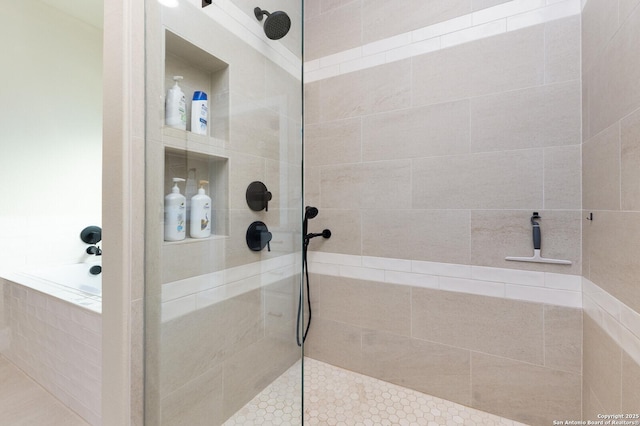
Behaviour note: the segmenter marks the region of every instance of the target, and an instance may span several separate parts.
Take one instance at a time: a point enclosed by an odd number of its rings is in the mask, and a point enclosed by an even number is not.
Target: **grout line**
[[[617,121],[618,131],[617,145],[618,155],[618,175],[619,183],[618,181],[619,187],[619,210],[622,211],[622,120]]]
[[[547,323],[546,325],[547,317],[546,310],[546,305],[543,305],[542,308],[542,364],[543,366],[548,368],[546,361],[546,329]]]

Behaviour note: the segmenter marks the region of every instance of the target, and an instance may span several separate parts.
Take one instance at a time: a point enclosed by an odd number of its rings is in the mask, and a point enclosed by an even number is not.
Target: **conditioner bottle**
[[[184,240],[186,236],[186,198],[181,194],[178,186],[178,182],[184,182],[186,179],[178,178],[173,178],[174,185],[171,192],[165,196],[164,234],[165,241],[177,241]]]
[[[204,185],[209,183],[208,181],[200,180],[200,187],[197,194],[191,198],[190,231],[190,236],[193,238],[205,238],[211,235],[211,220],[212,202],[210,197],[206,195]]]

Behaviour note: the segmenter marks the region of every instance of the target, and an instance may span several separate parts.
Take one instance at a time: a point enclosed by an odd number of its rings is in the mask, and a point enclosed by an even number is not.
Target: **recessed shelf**
[[[225,140],[220,139],[203,135],[195,134],[191,132],[164,126],[162,130],[164,145],[179,150],[184,150],[207,155],[221,155],[227,144]]]
[[[211,155],[169,147],[165,147],[164,186],[164,193],[169,194],[173,185],[172,178],[177,177],[187,180],[179,184],[180,192],[187,198],[187,238],[191,241],[199,241],[224,237],[228,235],[229,224],[228,193],[228,158],[215,155]],[[196,194],[199,180],[207,180],[209,184],[206,192],[212,200],[211,221],[212,236],[204,239],[189,239],[189,232],[191,225],[189,215],[191,197]],[[182,243],[187,240],[177,242]]]
[[[208,103],[209,113],[207,134],[215,139],[228,140],[229,90],[228,64],[215,56],[168,30],[165,30],[165,68],[164,85],[165,93],[174,83],[171,77],[178,75],[185,77],[180,84],[186,99],[187,130],[190,130],[191,100],[195,91],[204,91],[208,96]]]
[[[212,234],[210,237],[202,238],[193,238],[187,237],[183,240],[179,241],[164,241],[164,245],[181,245],[190,244],[205,243],[214,240],[221,240],[229,238],[228,236],[224,235],[216,235]]]

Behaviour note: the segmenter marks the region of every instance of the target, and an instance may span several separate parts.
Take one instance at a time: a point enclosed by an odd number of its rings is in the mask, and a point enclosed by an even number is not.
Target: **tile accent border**
[[[319,252],[310,252],[308,257],[309,263],[309,272],[319,274],[427,288],[458,292],[577,308],[582,308],[582,287],[581,276],[501,268],[375,257]]]
[[[582,277],[583,295],[583,311],[600,326],[634,361],[640,365],[640,313],[636,312],[625,304],[586,278]]]
[[[448,20],[354,48],[303,63],[305,84],[320,80],[389,63],[500,34],[580,14],[582,9],[582,0],[513,0],[508,2]]]
[[[294,253],[198,276],[171,282],[162,285],[162,322],[167,321],[219,302],[232,298],[256,289],[299,275],[301,270],[301,253]]]
[[[640,364],[640,314],[636,312],[586,278],[574,275],[479,266],[320,252],[309,252],[308,256],[310,273],[457,292],[575,308],[580,308],[603,328],[634,360]],[[164,284],[162,291],[162,321],[168,321],[202,308],[277,282],[299,276],[301,265],[301,253],[293,253],[270,259]]]

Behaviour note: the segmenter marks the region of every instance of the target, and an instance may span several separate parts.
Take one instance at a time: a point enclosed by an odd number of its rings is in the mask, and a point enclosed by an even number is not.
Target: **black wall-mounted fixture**
[[[95,244],[101,241],[101,228],[97,226],[88,226],[82,230],[80,236],[81,240],[87,244]]]
[[[203,8],[212,4],[212,0],[202,0],[202,8]]]
[[[256,221],[251,224],[247,230],[246,237],[246,241],[249,248],[253,251],[262,251],[266,246],[269,252],[270,250],[270,242],[272,238],[272,233],[268,230],[267,226],[264,222]]]
[[[291,27],[291,21],[286,12],[280,11],[276,11],[271,13],[258,7],[254,7],[254,14],[258,21],[262,21],[264,15],[268,16],[264,23],[264,30],[267,37],[272,40],[279,40],[287,34]]]
[[[251,210],[255,211],[259,211],[263,210],[268,211],[268,203],[272,198],[272,193],[268,191],[266,185],[263,183],[258,181],[254,181],[247,187],[246,194],[246,200],[248,205]]]

